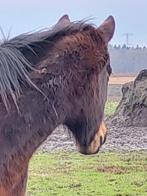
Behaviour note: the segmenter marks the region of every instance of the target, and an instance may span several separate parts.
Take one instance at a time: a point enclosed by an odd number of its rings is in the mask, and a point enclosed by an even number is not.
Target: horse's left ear
[[[102,36],[105,42],[108,43],[111,39],[113,36],[115,29],[115,21],[113,17],[114,16],[110,16],[98,27],[98,31],[102,32]]]
[[[58,21],[53,28],[54,29],[58,29],[66,27],[69,25],[70,25],[70,20],[68,15],[63,15]]]

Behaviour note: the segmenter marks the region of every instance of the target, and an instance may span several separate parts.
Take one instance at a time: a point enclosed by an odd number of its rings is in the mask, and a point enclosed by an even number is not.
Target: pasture
[[[122,153],[120,154],[116,152],[102,153],[92,156],[84,156],[77,153],[57,152],[59,153],[46,154],[48,153],[36,154],[31,161],[29,170],[29,174],[28,189],[27,196],[51,196],[55,195],[60,196],[79,196],[77,195],[86,196],[147,196],[147,153],[143,152],[134,152]]]
[[[37,152],[31,161],[29,169],[29,174],[28,189],[27,196],[50,196],[54,195],[61,196],[75,196],[79,195],[92,196],[147,196],[147,155],[146,151],[118,152],[119,151],[107,152],[101,152],[97,155],[88,156],[84,156],[75,152],[71,152],[59,151],[57,152],[49,153],[45,153]],[[110,79],[109,85],[108,96],[108,100],[105,109],[105,117],[110,116],[115,110],[121,97],[121,86],[126,78],[115,77]],[[128,77],[127,81],[131,81],[132,77]]]

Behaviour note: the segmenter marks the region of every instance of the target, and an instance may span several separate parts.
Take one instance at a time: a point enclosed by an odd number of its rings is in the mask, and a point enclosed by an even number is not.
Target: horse
[[[104,110],[107,94],[107,88],[109,77],[111,73],[110,59],[108,49],[108,44],[113,36],[115,28],[115,23],[114,18],[110,16],[98,27],[83,21],[71,22],[68,15],[64,15],[51,29],[45,29],[29,33],[22,34],[13,38],[3,41],[0,46],[0,196],[25,196],[28,169],[29,161],[36,150],[54,130],[58,125],[63,124],[67,126],[75,139],[77,147],[80,153],[87,154],[96,154],[106,139],[107,132],[104,122]]]

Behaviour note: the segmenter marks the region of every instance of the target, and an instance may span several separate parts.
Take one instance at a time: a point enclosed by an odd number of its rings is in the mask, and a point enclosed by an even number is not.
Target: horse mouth
[[[85,147],[87,146],[80,146],[79,148],[79,152],[83,154],[88,155],[97,154],[99,152],[100,148],[105,142],[107,137],[107,133],[105,125],[103,121],[101,122],[103,123],[101,123],[99,128],[96,133],[93,140],[92,141],[89,146]]]

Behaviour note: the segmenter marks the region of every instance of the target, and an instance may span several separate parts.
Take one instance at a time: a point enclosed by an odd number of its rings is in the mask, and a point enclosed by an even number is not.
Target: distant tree
[[[141,49],[141,47],[137,44],[136,48],[137,50]]]
[[[122,49],[127,49],[127,48],[126,44],[123,44],[122,47]]]

